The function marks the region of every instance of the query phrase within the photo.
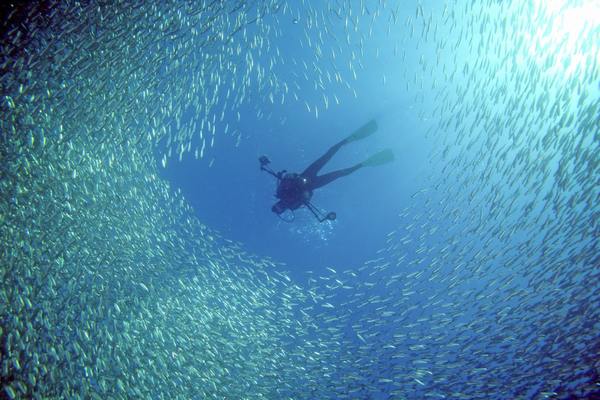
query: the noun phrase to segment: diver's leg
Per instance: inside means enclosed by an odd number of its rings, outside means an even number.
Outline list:
[[[325,185],[341,177],[348,175],[361,168],[363,165],[360,163],[355,166],[340,170],[335,171],[319,176],[314,177],[311,181],[311,189],[316,189]]]
[[[333,146],[321,157],[311,164],[303,171],[301,175],[309,178],[314,181],[318,172],[333,156],[343,145],[347,143],[347,139],[344,139]]]

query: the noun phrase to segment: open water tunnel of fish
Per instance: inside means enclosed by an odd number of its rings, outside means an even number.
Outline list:
[[[435,1],[347,0],[41,1],[0,4],[0,399],[600,399],[600,5],[595,0],[445,0]],[[307,177],[299,205],[276,213],[284,179]]]

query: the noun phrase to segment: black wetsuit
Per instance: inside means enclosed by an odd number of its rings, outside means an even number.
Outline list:
[[[340,177],[348,175],[362,167],[361,163],[351,167],[335,171],[322,175],[316,175],[333,156],[348,140],[344,139],[330,148],[325,154],[307,167],[301,174],[291,173],[284,174],[285,170],[279,173],[279,181],[276,196],[279,200],[271,209],[278,214],[280,214],[287,209],[294,210],[306,204],[312,196],[313,190],[321,187],[331,182]]]

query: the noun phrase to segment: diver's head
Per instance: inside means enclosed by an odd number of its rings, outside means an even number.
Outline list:
[[[282,202],[277,202],[277,203],[273,205],[271,210],[275,213],[279,215],[283,213],[284,212],[286,208],[280,203]]]

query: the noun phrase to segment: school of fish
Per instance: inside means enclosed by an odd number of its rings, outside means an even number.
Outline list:
[[[436,5],[385,1],[164,1],[87,2],[50,0],[3,6],[0,51],[0,232],[2,243],[0,261],[0,398],[69,399],[553,399],[600,397],[600,24],[579,18],[576,36],[551,36],[574,13],[595,2],[565,1],[548,8],[541,1],[449,0]],[[270,104],[300,101],[316,117],[353,89],[352,82],[365,72],[361,60],[375,29],[385,29],[397,46],[399,63],[406,63],[405,47],[419,52],[418,75],[399,67],[406,90],[436,147],[431,156],[431,173],[399,217],[404,221],[382,241],[382,249],[363,265],[334,266],[311,278],[307,287],[292,282],[279,262],[255,256],[200,222],[181,194],[158,176],[158,168],[188,152],[203,159],[223,134],[239,135],[229,123],[243,118],[243,108],[259,97]],[[296,39],[306,52],[291,60],[281,56],[278,44],[290,19],[305,33]],[[319,104],[304,102],[303,91],[322,93]],[[268,119],[268,107],[255,112]],[[436,107],[419,107],[426,99]]]

